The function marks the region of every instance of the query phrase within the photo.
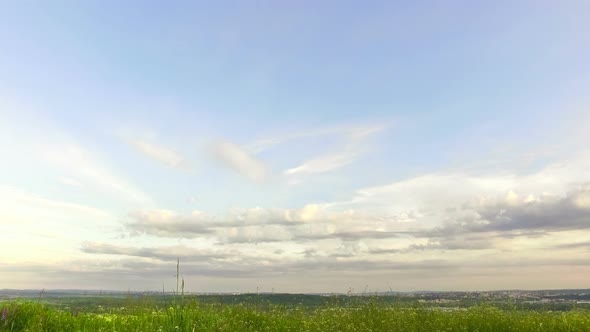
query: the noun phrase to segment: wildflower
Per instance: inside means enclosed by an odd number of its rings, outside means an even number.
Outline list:
[[[7,308],[5,308],[7,307],[3,308],[0,318],[0,320],[6,320],[8,312]]]

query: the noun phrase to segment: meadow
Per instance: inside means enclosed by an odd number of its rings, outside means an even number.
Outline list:
[[[312,305],[301,303],[277,304],[255,296],[248,301],[235,302],[201,301],[197,295],[183,299],[172,297],[162,298],[158,297],[86,299],[82,298],[63,300],[58,303],[41,299],[33,300],[11,299],[0,303],[0,331],[217,331],[422,331],[426,332],[443,331],[575,331],[590,332],[590,311],[586,308],[571,308],[559,311],[549,308],[529,309],[512,305],[497,306],[492,304],[480,303],[465,307],[441,307],[424,305],[416,302],[384,301],[378,297],[346,300],[337,297]]]

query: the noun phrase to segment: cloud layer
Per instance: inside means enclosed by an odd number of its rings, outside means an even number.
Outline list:
[[[371,185],[319,186],[304,180],[324,176],[333,179],[347,172],[345,166],[363,162],[372,148],[370,139],[387,128],[378,126],[349,126],[306,131],[257,141],[253,144],[219,141],[210,146],[209,154],[192,156],[206,167],[211,155],[227,170],[218,171],[224,176],[230,171],[253,181],[232,181],[230,189],[219,179],[180,172],[168,173],[166,178],[155,177],[144,182],[136,181],[142,171],[125,178],[120,166],[137,158],[107,162],[83,144],[49,140],[32,145],[45,166],[51,171],[47,177],[60,189],[46,188],[42,194],[17,186],[0,186],[0,200],[5,206],[0,213],[0,240],[12,247],[20,247],[18,257],[0,251],[3,270],[42,283],[95,283],[121,285],[121,280],[150,289],[158,288],[170,276],[177,258],[181,259],[185,276],[204,290],[233,290],[232,285],[253,285],[262,281],[294,291],[312,290],[299,285],[302,278],[314,278],[313,291],[344,291],[352,285],[377,284],[384,288],[392,280],[405,284],[406,290],[431,288],[433,280],[440,280],[448,288],[466,287],[481,288],[493,281],[505,285],[521,280],[527,286],[526,276],[543,271],[555,284],[563,278],[556,272],[564,268],[589,271],[587,239],[590,235],[590,153],[581,148],[569,157],[541,162],[530,169],[486,169],[458,168],[426,171],[389,181],[371,181]],[[185,158],[169,147],[137,140],[130,144],[143,155],[172,168],[186,167]],[[331,141],[320,149],[308,149],[305,139]],[[568,277],[572,284],[585,282],[573,274]],[[51,252],[42,261],[36,258],[40,252]],[[275,154],[290,157],[278,163]],[[301,185],[292,187],[287,180],[297,180]],[[95,200],[99,195],[108,196],[108,201]],[[23,248],[24,239],[29,239],[30,245]],[[291,147],[302,149],[291,155]],[[27,266],[19,265],[20,260],[30,262]],[[273,174],[271,167],[283,172]],[[194,195],[200,199],[182,199]],[[353,183],[346,177],[340,182]],[[5,234],[20,234],[17,238]]]

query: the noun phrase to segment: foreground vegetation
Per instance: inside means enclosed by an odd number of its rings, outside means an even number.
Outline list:
[[[17,301],[0,302],[0,331],[208,331],[429,331],[582,331],[590,331],[590,311],[582,309],[563,311],[509,309],[486,305],[478,305],[468,308],[441,308],[370,301],[345,304],[334,303],[315,308],[303,306],[286,306],[271,304],[221,304],[201,303],[194,299],[180,303],[173,302],[166,304],[141,301],[129,302],[124,306],[98,307],[94,310],[82,310],[68,306],[64,307],[36,301]]]

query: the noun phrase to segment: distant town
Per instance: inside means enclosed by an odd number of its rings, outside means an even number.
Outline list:
[[[527,305],[539,305],[544,306],[557,305],[590,307],[590,289],[560,289],[558,290],[506,290],[484,291],[430,291],[400,292],[396,291],[382,292],[317,293],[303,294],[278,293],[270,292],[248,293],[201,293],[185,292],[185,296],[194,297],[206,302],[211,302],[217,299],[226,299],[226,302],[248,302],[256,298],[262,298],[266,301],[283,303],[288,302],[301,303],[305,302],[316,303],[321,303],[323,299],[332,297],[337,298],[350,298],[371,297],[380,299],[386,302],[398,301],[407,302],[415,302],[433,306],[450,307],[464,307],[482,302]],[[0,301],[18,298],[29,299],[43,299],[49,302],[67,298],[84,298],[95,299],[99,298],[162,297],[174,296],[174,292],[133,291],[83,290],[25,290],[4,289],[0,291]]]

